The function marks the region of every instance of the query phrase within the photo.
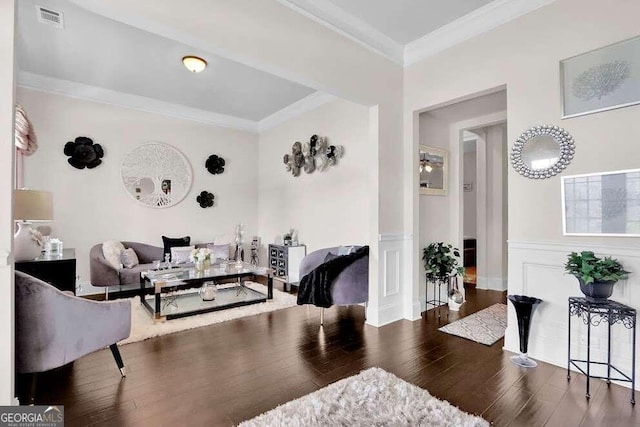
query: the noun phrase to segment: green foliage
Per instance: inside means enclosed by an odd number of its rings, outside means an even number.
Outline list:
[[[565,270],[577,278],[582,279],[585,284],[597,282],[616,282],[625,278],[629,272],[625,270],[619,261],[610,257],[600,258],[596,257],[592,251],[583,251],[579,254],[573,251],[568,255],[568,259],[565,265]]]
[[[451,275],[460,275],[464,274],[464,268],[459,264],[460,250],[454,247],[450,244],[446,244],[442,242],[432,243],[423,250],[423,260],[426,272],[427,280],[433,282],[442,282],[447,280]]]

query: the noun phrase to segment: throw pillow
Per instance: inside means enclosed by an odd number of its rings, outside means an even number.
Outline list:
[[[139,264],[139,260],[137,254],[132,248],[128,248],[121,252],[121,262],[124,268],[130,269],[134,267]]]
[[[343,255],[347,255],[355,251],[355,247],[353,246],[341,246],[338,248],[338,252],[337,255],[339,256]]]
[[[229,244],[218,245],[212,244],[207,244],[207,248],[211,251],[211,257],[213,261],[218,259],[223,260],[229,260],[230,248]]]
[[[121,242],[113,240],[103,242],[102,247],[103,255],[108,264],[112,266],[114,269],[118,269],[122,268],[121,259],[121,254],[125,249],[124,245]]]
[[[190,245],[190,236],[186,236],[181,238],[170,238],[162,235],[163,244],[164,248],[164,254],[168,254],[171,258],[171,247],[184,247]]]
[[[170,252],[172,261],[178,264],[181,264],[190,262],[190,257],[191,253],[195,246],[187,246],[183,247],[172,247]]]

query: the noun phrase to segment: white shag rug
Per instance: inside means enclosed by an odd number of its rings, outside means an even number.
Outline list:
[[[271,426],[421,426],[446,427],[488,427],[489,423],[484,419],[464,412],[447,402],[431,396],[427,391],[405,381],[379,368],[375,367],[363,371],[359,374],[339,381],[310,394],[284,404],[255,418],[241,423],[238,427]]]
[[[485,309],[439,328],[439,331],[465,338],[485,345],[492,345],[504,336],[507,324],[507,305],[498,303]]]
[[[131,335],[126,339],[118,343],[121,345],[141,341],[154,337],[213,324],[262,313],[269,312],[291,307],[297,305],[297,297],[273,288],[273,299],[265,302],[181,318],[155,324],[150,314],[142,305],[138,296],[131,298],[132,310]],[[246,286],[263,293],[267,294],[267,287],[261,284],[247,281]]]

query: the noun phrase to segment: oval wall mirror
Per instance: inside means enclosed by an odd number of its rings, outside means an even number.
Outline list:
[[[164,208],[172,206],[183,200],[187,195],[190,189],[192,181],[192,171],[189,163],[182,153],[172,146],[164,143],[153,142],[140,145],[136,147],[126,155],[121,168],[121,177],[125,190],[133,199],[146,206],[156,208]]]
[[[515,170],[523,176],[534,179],[545,179],[556,175],[564,169],[573,158],[575,151],[575,143],[567,131],[555,125],[534,126],[526,131],[515,141],[512,151],[511,161]]]

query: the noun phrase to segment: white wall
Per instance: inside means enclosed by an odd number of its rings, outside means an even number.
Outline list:
[[[210,242],[216,235],[232,233],[236,224],[243,223],[245,227],[245,241],[250,242],[251,236],[257,233],[257,209],[258,203],[257,180],[258,157],[257,134],[218,128],[210,125],[167,117],[48,93],[19,88],[16,99],[25,108],[38,136],[40,148],[34,155],[25,159],[25,185],[30,188],[52,191],[54,207],[52,234],[63,239],[65,247],[76,248],[77,271],[83,281],[89,280],[89,251],[91,246],[109,239],[136,241],[162,246],[161,235],[173,237],[189,235],[193,242]],[[193,184],[187,197],[177,205],[164,209],[151,209],[136,202],[125,192],[120,179],[120,165],[125,155],[136,145],[150,141],[164,142],[178,148],[190,162],[193,174]],[[103,146],[105,154],[102,164],[93,170],[78,170],[69,165],[63,151],[64,144],[78,136],[87,136]],[[220,155],[226,160],[225,173],[211,176],[203,165],[210,154]],[[201,209],[194,198],[203,190],[211,191],[215,197],[214,208]]]
[[[370,244],[370,219],[368,183],[371,174],[372,154],[367,144],[369,128],[369,108],[343,100],[336,100],[260,134],[259,147],[259,230],[265,247],[279,239],[291,228],[297,229],[300,242],[307,245],[307,252],[327,247],[350,244]],[[286,171],[283,162],[283,154],[290,153],[292,144],[297,141],[308,142],[312,134],[326,137],[329,144],[344,146],[344,155],[335,166],[329,166],[325,172],[317,171],[307,175],[303,170],[297,178]],[[265,253],[261,258],[263,263],[267,262]]]
[[[471,191],[464,191],[464,216],[463,225],[464,229],[463,233],[465,238],[475,238],[477,231],[476,222],[477,224],[476,199],[477,195],[476,182],[476,163],[477,157],[475,148],[476,144],[475,140],[473,141],[465,142],[465,149],[463,163],[463,180],[464,184],[471,184]],[[473,148],[468,147],[470,144]]]
[[[534,125],[551,123],[564,127],[576,140],[576,156],[563,175],[637,168],[640,160],[636,142],[640,138],[639,105],[561,121],[559,69],[559,60],[638,35],[637,17],[640,13],[640,2],[632,1],[603,2],[596,0],[557,0],[551,4],[468,41],[444,51],[405,70],[405,108],[407,144],[417,149],[418,140],[413,133],[415,112],[506,84],[508,107],[508,141],[513,141],[526,129]],[[542,298],[545,302],[536,316],[532,329],[531,355],[563,366],[566,357],[567,295],[579,295],[578,287],[562,272],[561,263],[570,248],[594,248],[597,252],[614,255],[626,247],[640,250],[640,238],[584,237],[566,237],[562,235],[561,220],[560,177],[543,180],[531,180],[520,176],[509,167],[508,178],[509,216],[509,293],[524,292]],[[640,307],[639,276],[634,273],[626,283],[621,283],[615,297],[635,307]],[[509,308],[509,323],[505,345],[510,350],[518,350],[515,313]],[[552,260],[543,260],[545,251],[551,252]],[[517,263],[514,259],[515,244],[519,245]],[[474,63],[474,73],[468,73],[468,63]],[[522,286],[523,277],[528,277],[526,287]],[[555,341],[543,339],[553,334]],[[530,241],[535,243],[535,249],[529,246]],[[629,269],[637,262],[630,261]],[[560,252],[552,251],[559,245]]]
[[[5,231],[0,232],[0,405],[14,405],[14,324],[13,243],[13,172],[14,142],[13,138],[14,118],[14,0],[0,0],[0,182],[0,228]]]
[[[506,166],[507,148],[505,125],[501,124],[487,127],[484,131],[486,150],[486,198],[478,203],[483,203],[486,210],[486,223],[478,226],[486,230],[486,244],[482,245],[485,252],[486,267],[483,272],[478,268],[477,286],[484,289],[507,290],[506,260],[507,254],[507,231],[508,226],[505,208],[507,204],[506,192],[506,182],[504,178]]]

